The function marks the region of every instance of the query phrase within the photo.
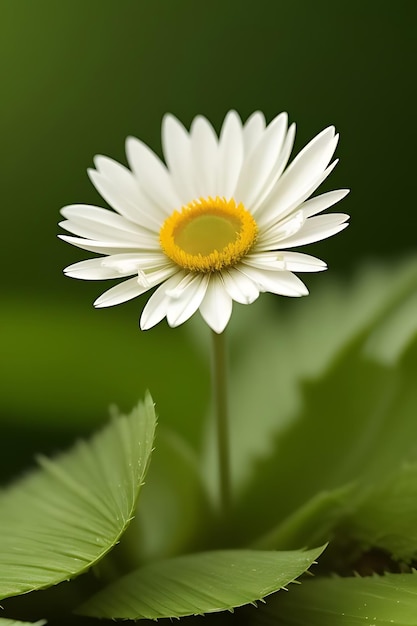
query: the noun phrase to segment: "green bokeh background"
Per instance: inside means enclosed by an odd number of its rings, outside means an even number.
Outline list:
[[[0,407],[3,433],[0,454],[7,474],[35,449],[50,450],[101,420],[112,400],[126,410],[148,386],[156,399],[159,411],[192,441],[199,441],[199,424],[209,392],[208,371],[192,331],[182,328],[172,331],[163,324],[148,333],[140,333],[137,322],[144,298],[113,309],[95,311],[90,304],[104,289],[104,284],[73,281],[62,276],[62,268],[88,255],[57,240],[60,207],[74,203],[102,204],[85,172],[98,152],[125,163],[124,140],[130,134],[141,138],[160,154],[160,125],[163,114],[169,110],[188,125],[197,113],[207,115],[218,130],[226,111],[235,107],[244,119],[258,108],[270,119],[284,109],[298,125],[296,151],[328,124],[335,124],[342,136],[337,155],[342,160],[322,190],[349,186],[353,190],[341,209],[352,215],[352,226],[342,235],[309,247],[309,252],[326,259],[333,274],[347,275],[367,258],[395,258],[415,249],[415,76],[417,3],[413,0],[390,2],[331,1],[215,0],[204,2],[188,0],[0,0],[1,126],[2,242],[2,390]],[[308,276],[307,284],[313,289],[317,276]]]

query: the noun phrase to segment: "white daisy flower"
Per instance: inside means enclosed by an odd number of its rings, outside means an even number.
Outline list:
[[[166,165],[140,140],[130,137],[125,144],[130,170],[105,156],[97,156],[89,175],[95,187],[114,211],[82,204],[70,205],[61,210],[66,220],[59,224],[75,236],[61,236],[66,242],[103,256],[74,264],[64,269],[67,275],[78,279],[94,280],[130,277],[107,291],[96,300],[95,307],[107,307],[125,302],[159,285],[148,301],[141,315],[140,325],[143,330],[153,327],[165,317],[172,328],[182,324],[198,310],[214,332],[221,333],[230,319],[233,301],[245,304],[252,303],[262,291],[288,296],[308,295],[307,288],[293,272],[314,272],[326,269],[326,264],[319,259],[289,249],[329,237],[345,228],[348,215],[340,213],[317,215],[346,196],[349,190],[337,190],[308,199],[331,172],[338,161],[329,164],[338,142],[334,127],[327,128],[313,139],[286,168],[294,142],[295,125],[288,126],[286,113],[281,113],[267,126],[262,112],[255,112],[244,125],[234,110],[227,114],[218,138],[209,121],[200,115],[194,119],[189,132],[171,115],[165,116],[162,126],[162,143]]]

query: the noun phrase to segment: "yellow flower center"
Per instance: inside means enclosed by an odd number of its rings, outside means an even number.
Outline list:
[[[250,251],[257,237],[258,227],[253,217],[245,208],[242,203],[238,204],[232,199],[228,200],[219,197],[213,198],[209,197],[195,200],[185,206],[179,211],[175,211],[165,220],[160,231],[160,243],[163,250],[168,257],[180,266],[188,270],[203,273],[218,271],[224,268],[233,266]]]

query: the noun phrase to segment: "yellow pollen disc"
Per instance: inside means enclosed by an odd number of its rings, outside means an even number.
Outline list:
[[[163,250],[168,257],[180,266],[191,271],[208,273],[216,271],[233,266],[249,252],[257,238],[258,228],[253,216],[245,208],[242,203],[238,204],[232,199],[228,200],[219,197],[213,198],[209,197],[195,200],[185,206],[179,211],[175,211],[165,220],[160,231],[160,243]]]

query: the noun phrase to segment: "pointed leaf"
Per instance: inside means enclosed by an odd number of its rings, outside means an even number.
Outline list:
[[[265,605],[247,615],[245,623],[252,626],[322,626],[417,626],[417,574],[388,574],[382,577],[319,579],[306,581],[301,585],[292,587],[287,594],[279,594],[270,599]]]
[[[78,612],[85,615],[104,618],[143,619],[142,618],[154,619],[166,617],[176,617],[228,610],[259,600],[289,584],[309,568],[323,550],[316,549],[311,551],[275,552],[240,550],[216,551],[189,555],[152,563],[133,572],[101,591],[80,607]]]
[[[119,540],[132,518],[140,488],[143,483],[152,450],[156,417],[150,395],[127,417],[119,417],[89,441],[77,443],[72,450],[52,460],[40,458],[41,467],[0,493],[0,598],[6,597],[50,586],[71,578],[85,571],[104,556]]]
[[[277,436],[273,452],[255,468],[252,482],[242,494],[236,514],[236,520],[244,518],[253,537],[269,530],[285,519],[321,491],[337,489],[349,483],[357,482],[359,488],[364,492],[372,485],[383,481],[403,463],[417,461],[417,422],[416,418],[417,394],[415,375],[417,360],[417,337],[396,366],[390,366],[370,360],[361,353],[362,341],[358,340],[340,356],[338,361],[320,380],[304,385],[303,408],[299,413],[298,420]],[[263,496],[267,491],[274,502],[274,507]]]

